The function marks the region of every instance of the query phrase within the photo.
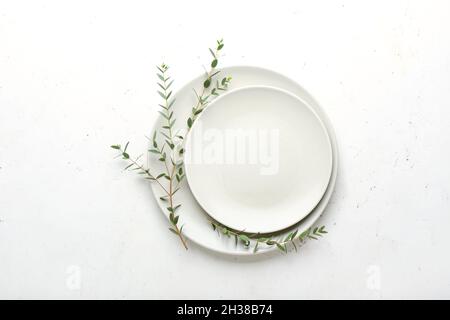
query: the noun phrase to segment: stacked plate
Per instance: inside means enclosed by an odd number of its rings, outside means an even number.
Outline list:
[[[187,181],[176,194],[177,203],[181,203],[179,214],[185,236],[193,242],[217,252],[241,255],[254,254],[251,249],[235,244],[234,238],[220,237],[213,231],[209,221],[214,220],[231,229],[251,233],[274,234],[282,237],[297,229],[301,232],[312,226],[325,209],[334,187],[337,173],[337,147],[334,132],[325,113],[313,98],[298,84],[281,74],[262,68],[237,66],[222,69],[221,75],[234,77],[228,91],[217,98],[199,115],[185,139],[184,163]],[[177,92],[173,115],[178,119],[178,130],[184,130],[185,122],[181,119],[188,119],[197,99],[191,89],[202,87],[203,77],[198,77]],[[155,185],[152,190],[157,199],[163,195]],[[159,128],[164,120],[161,116],[154,125]],[[258,252],[266,252],[274,247],[261,247]],[[166,206],[158,201],[163,213]]]

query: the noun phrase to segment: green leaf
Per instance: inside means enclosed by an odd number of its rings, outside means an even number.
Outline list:
[[[122,149],[121,148],[121,146],[119,145],[111,145],[111,148],[118,150]]]
[[[157,91],[160,96],[164,99],[166,99],[166,97],[161,91]]]
[[[192,119],[190,118],[188,118],[187,123],[188,127],[191,128],[193,123]]]
[[[175,216],[173,220],[173,222],[176,226],[177,225],[179,218],[179,216]]]
[[[174,228],[170,227],[169,230],[175,234],[178,235],[178,233]]]
[[[209,50],[211,54],[214,58],[215,60],[216,58],[216,56],[212,49],[209,48]]]
[[[229,230],[227,228],[223,227],[222,229],[221,227],[221,232],[225,235],[229,236],[230,234]]]
[[[285,253],[287,253],[287,249],[286,246],[282,245],[278,243],[276,243],[278,249]]]
[[[250,239],[248,238],[249,237],[243,234],[241,234],[238,236],[240,240],[244,243],[245,246],[248,246],[250,243]]]
[[[219,69],[218,71],[217,71],[212,74],[211,73],[210,79],[213,78],[213,77],[221,72]]]
[[[168,135],[163,132],[159,132],[167,139],[171,139]]]
[[[254,253],[256,253],[258,248],[259,242],[256,242],[253,252]]]
[[[165,173],[162,173],[160,174],[155,178],[158,179],[162,177],[165,176]]]
[[[157,83],[157,84],[162,90],[166,90],[166,89],[161,83]]]
[[[170,149],[172,149],[173,150],[175,146],[174,147],[174,143],[173,145],[169,140],[166,140],[167,145],[169,145]]]
[[[163,112],[161,111],[159,111],[157,112],[167,120],[169,119],[167,115]]]
[[[291,232],[291,234],[290,232],[286,238],[285,238],[284,242],[286,242],[292,240],[293,234],[293,232]]]
[[[296,252],[298,251],[297,247],[294,241],[291,242]]]
[[[215,58],[211,63],[211,67],[214,68],[217,66],[218,62],[217,58],[216,60]]]
[[[304,232],[300,234],[299,238],[302,240],[310,234],[311,228],[308,228],[308,229],[304,231]]]
[[[250,241],[250,238],[247,236],[243,234],[240,234],[239,237],[241,240],[246,241]]]
[[[128,153],[124,152],[123,151],[122,155],[124,159],[129,159],[130,157]]]
[[[208,88],[209,87],[211,83],[211,79],[209,78],[205,80],[203,84],[204,88]]]
[[[158,78],[162,81],[164,81],[165,80],[163,76],[161,74],[157,74]]]
[[[224,44],[220,44],[217,48],[217,50],[221,50],[224,46]]]

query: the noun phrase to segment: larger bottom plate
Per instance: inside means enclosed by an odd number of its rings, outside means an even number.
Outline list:
[[[310,94],[298,84],[285,76],[273,71],[263,68],[247,66],[235,66],[222,69],[221,74],[233,77],[229,90],[258,85],[277,87],[288,91],[305,101],[318,115],[326,127],[331,143],[333,158],[331,178],[323,197],[311,213],[297,224],[281,233],[280,237],[286,236],[291,230],[298,229],[300,233],[312,226],[323,212],[329,201],[336,182],[338,159],[338,153],[335,133],[327,116],[323,110]],[[252,249],[239,244],[236,246],[234,238],[220,237],[213,231],[208,219],[208,215],[199,205],[192,194],[188,185],[185,181],[183,185],[176,195],[176,203],[182,204],[178,212],[180,216],[180,222],[184,227],[184,235],[192,242],[216,252],[234,255],[254,255]],[[202,88],[203,76],[199,76],[180,89],[175,96],[174,115],[178,120],[178,126],[174,130],[185,130],[185,120],[189,117],[192,107],[197,102],[192,90],[194,88]],[[158,200],[163,194],[156,184],[152,184],[152,189],[159,206],[164,214],[168,217],[164,203]],[[260,247],[257,253],[263,253],[271,250],[275,247]],[[164,120],[161,115],[156,121],[155,128],[159,128]],[[160,165],[154,159],[150,159],[151,166]]]

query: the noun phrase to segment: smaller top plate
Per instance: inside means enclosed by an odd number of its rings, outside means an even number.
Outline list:
[[[202,207],[216,220],[230,228],[251,233],[270,233],[279,231],[289,227],[298,222],[310,213],[323,196],[329,182],[332,168],[332,152],[330,140],[322,122],[312,109],[302,100],[288,92],[277,88],[262,86],[254,86],[231,91],[218,98],[208,106],[194,123],[186,139],[185,154],[185,168],[187,180],[194,196]]]

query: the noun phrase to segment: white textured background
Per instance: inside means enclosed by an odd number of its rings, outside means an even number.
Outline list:
[[[123,1],[1,1],[0,11],[0,298],[450,298],[450,201],[450,1]],[[109,144],[132,141],[131,151],[139,154],[145,147],[147,134],[156,115],[155,64],[165,61],[171,65],[179,86],[201,73],[210,56],[207,50],[219,36],[226,39],[224,65],[249,64],[271,68],[294,78],[317,98],[329,115],[336,129],[341,155],[336,191],[322,221],[331,232],[322,240],[305,245],[301,253],[253,261],[218,256],[193,245],[187,253],[166,229],[167,223],[151,197],[149,187],[135,175],[121,171],[123,164],[114,159]]]

